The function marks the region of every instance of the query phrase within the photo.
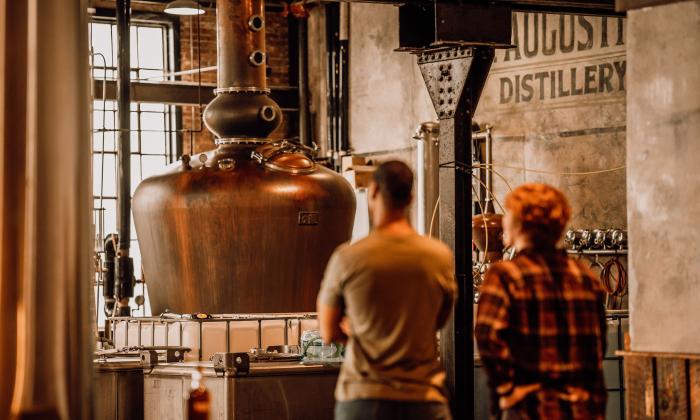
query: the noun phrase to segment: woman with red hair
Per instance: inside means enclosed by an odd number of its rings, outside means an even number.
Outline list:
[[[587,267],[568,257],[557,245],[571,216],[571,208],[562,192],[548,185],[531,183],[520,186],[505,198],[506,213],[503,219],[503,245],[515,248],[516,256],[510,261],[502,261],[491,265],[481,286],[475,333],[480,356],[488,376],[491,395],[491,415],[496,418],[503,414],[509,419],[603,419],[605,415],[606,392],[603,378],[602,363],[605,351],[605,332],[604,292],[598,279]]]

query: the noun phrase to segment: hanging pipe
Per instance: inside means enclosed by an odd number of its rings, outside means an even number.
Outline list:
[[[133,297],[134,283],[134,275],[133,260],[129,257],[131,220],[131,174],[130,161],[131,157],[130,140],[130,83],[131,79],[130,68],[130,0],[116,0],[116,12],[118,43],[118,68],[117,93],[119,124],[119,132],[117,149],[118,165],[117,225],[118,237],[118,242],[115,285],[114,289],[116,302],[114,315],[125,316],[130,315],[129,298]]]

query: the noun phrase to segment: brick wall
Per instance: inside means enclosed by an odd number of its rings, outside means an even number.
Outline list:
[[[201,68],[216,66],[216,16],[212,13],[207,13],[199,17],[199,43],[197,35],[197,17],[183,17],[180,21],[180,70],[198,69],[198,49],[200,49]],[[268,86],[289,86],[288,19],[280,12],[266,12],[266,45],[269,71]],[[198,153],[214,148],[214,137],[201,122],[200,117],[203,106],[201,110],[196,107],[183,107],[183,129],[188,130],[183,135],[183,152],[191,154]],[[281,127],[272,134],[272,138],[281,138],[288,137],[294,125],[289,123],[291,115],[285,114]],[[209,71],[201,74],[202,83],[216,83],[216,71]],[[197,74],[182,76],[182,80],[195,82],[199,79]],[[190,147],[194,143],[194,152]]]

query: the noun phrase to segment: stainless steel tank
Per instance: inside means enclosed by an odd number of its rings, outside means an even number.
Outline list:
[[[190,161],[188,157],[162,175],[149,178],[140,184],[133,198],[133,212],[153,314],[168,310],[181,313],[205,312],[216,313],[300,312],[313,310],[322,275],[332,251],[340,244],[350,239],[355,209],[353,189],[340,175],[315,163],[309,150],[300,145],[286,142],[272,143],[266,137],[280,124],[282,115],[279,107],[268,95],[265,77],[265,24],[262,0],[227,0],[217,2],[218,84],[217,95],[204,112],[205,124],[217,137],[217,148]]]

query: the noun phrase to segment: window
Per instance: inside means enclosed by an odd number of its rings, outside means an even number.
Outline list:
[[[131,103],[131,116],[131,195],[142,180],[160,172],[176,158],[177,143],[175,111],[174,107],[166,104]],[[96,241],[103,241],[106,235],[116,232],[117,222],[116,196],[117,192],[117,156],[116,151],[118,115],[116,101],[95,100],[93,104],[93,210],[96,226]],[[172,69],[173,55],[171,51],[171,30],[167,23],[160,23],[132,20],[131,33],[131,80],[160,79]],[[90,23],[90,37],[92,74],[95,80],[115,79],[117,74],[117,36],[116,25],[113,21],[98,19]],[[137,279],[141,278],[141,258],[132,217],[131,238],[131,254]],[[150,309],[146,298],[146,305],[133,313],[140,315],[150,315]],[[103,325],[104,316],[102,303],[98,303],[98,325]],[[142,294],[147,298],[145,287],[141,284],[136,287],[135,295]],[[98,82],[95,89],[102,88]]]

